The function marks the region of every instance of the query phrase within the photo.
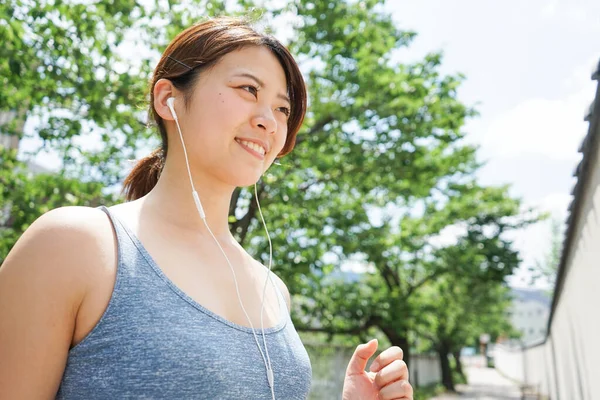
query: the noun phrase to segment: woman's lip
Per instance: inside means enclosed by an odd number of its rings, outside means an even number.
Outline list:
[[[240,145],[240,146],[251,154],[258,158],[261,161],[265,159],[265,156],[248,147],[242,143],[238,140],[235,141]]]
[[[236,140],[242,141],[246,141],[258,144],[259,145],[265,150],[265,153],[267,153],[271,150],[270,149],[267,143],[262,140],[256,138],[236,137]]]

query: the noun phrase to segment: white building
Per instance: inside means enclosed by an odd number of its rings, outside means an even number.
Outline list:
[[[540,290],[512,289],[513,301],[510,313],[510,318],[513,326],[522,333],[521,341],[525,344],[530,344],[544,340],[546,333],[551,305],[549,296],[544,292]]]

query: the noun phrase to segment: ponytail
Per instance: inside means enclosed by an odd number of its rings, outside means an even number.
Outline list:
[[[127,201],[137,200],[150,192],[157,183],[164,166],[164,160],[163,149],[159,148],[151,153],[150,155],[140,160],[134,167],[124,181],[122,192],[124,194]]]

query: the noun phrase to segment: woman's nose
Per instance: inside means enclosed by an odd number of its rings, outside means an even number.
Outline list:
[[[266,110],[263,109],[254,116],[252,121],[252,125],[256,127],[265,130],[269,134],[274,134],[277,129],[277,122],[275,119],[272,111]]]

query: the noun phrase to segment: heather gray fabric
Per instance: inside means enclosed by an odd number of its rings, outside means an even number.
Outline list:
[[[118,266],[116,282],[109,305],[100,320],[87,337],[70,351],[57,399],[178,399],[271,399],[264,365],[250,328],[234,324],[204,308],[176,287],[162,272],[133,233],[105,208],[101,207],[109,216],[116,232],[118,243]],[[306,399],[311,385],[311,367],[309,357],[292,323],[282,294],[278,291],[282,319],[277,326],[264,330],[275,377],[275,395],[278,400]],[[259,327],[257,333],[261,347],[263,343]]]

